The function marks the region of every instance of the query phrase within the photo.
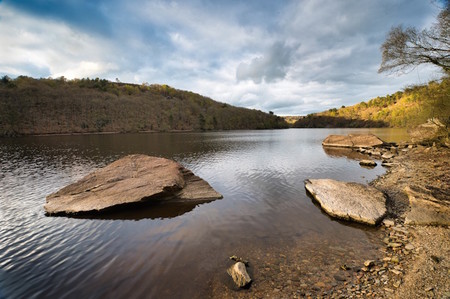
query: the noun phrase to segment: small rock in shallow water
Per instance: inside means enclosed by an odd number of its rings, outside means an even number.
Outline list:
[[[362,160],[358,163],[362,166],[365,166],[374,167],[378,164],[375,161],[371,160]]]
[[[366,267],[370,267],[374,266],[375,262],[374,260],[367,260],[364,262],[364,266]]]
[[[252,281],[246,270],[246,265],[242,262],[237,262],[227,270],[227,272],[232,278],[235,283],[238,287],[244,287],[246,286]]]

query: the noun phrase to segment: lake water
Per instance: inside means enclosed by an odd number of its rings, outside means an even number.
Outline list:
[[[323,213],[306,194],[303,181],[308,178],[330,178],[367,183],[385,172],[380,165],[373,169],[362,168],[356,161],[339,152],[325,152],[320,143],[329,134],[340,134],[372,132],[388,141],[399,141],[405,137],[404,132],[390,129],[291,129],[284,130],[190,133],[168,133],[27,137],[11,139],[0,139],[0,298],[192,298],[219,297],[225,293],[238,294],[225,271],[230,264],[228,257],[235,254],[250,261],[250,270],[255,282],[248,292],[270,288],[269,281],[282,272],[280,259],[290,259],[289,263],[284,262],[290,277],[300,277],[290,282],[300,284],[315,276],[327,278],[328,269],[334,269],[351,257],[353,261],[377,255],[377,230],[333,220]],[[135,212],[107,215],[101,219],[82,219],[45,216],[43,208],[46,195],[125,155],[138,153],[159,156],[176,160],[210,183],[224,198],[213,202],[194,206],[185,205],[161,206]],[[309,270],[295,273],[291,265]]]

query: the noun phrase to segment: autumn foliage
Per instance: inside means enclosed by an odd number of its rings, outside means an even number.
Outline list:
[[[0,136],[35,134],[93,133],[100,132],[129,132],[152,131],[253,129],[285,128],[287,124],[282,118],[256,110],[235,107],[228,104],[217,102],[211,99],[192,92],[179,90],[166,85],[128,84],[99,79],[82,79],[68,80],[64,78],[52,79],[37,79],[21,76],[13,80],[5,76],[0,81]]]

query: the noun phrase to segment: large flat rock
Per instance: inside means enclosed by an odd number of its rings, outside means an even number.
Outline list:
[[[329,135],[322,143],[322,145],[328,147],[361,148],[365,148],[381,146],[385,143],[376,136],[371,134],[350,134],[348,135]]]
[[[65,214],[95,212],[99,212],[117,207],[124,208],[128,205],[150,201],[205,202],[223,197],[206,182],[176,162],[167,159],[142,155],[130,155],[116,161],[86,176],[74,184],[69,185],[54,193],[47,196],[44,208],[47,214]]]
[[[310,179],[305,181],[305,187],[321,206],[323,210],[333,217],[371,225],[375,225],[381,221],[386,212],[386,200],[384,194],[380,191],[373,187],[357,183],[338,181],[330,179]]]

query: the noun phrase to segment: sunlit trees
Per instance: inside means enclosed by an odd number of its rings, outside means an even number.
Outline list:
[[[394,127],[412,127],[425,122],[430,118],[437,118],[446,125],[450,127],[450,103],[449,99],[450,91],[450,77],[445,77],[438,81],[432,81],[427,84],[410,86],[399,92],[381,97],[377,97],[365,102],[343,108],[337,109],[333,108],[323,112],[309,115],[298,120],[293,127],[381,127],[385,126]]]

